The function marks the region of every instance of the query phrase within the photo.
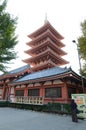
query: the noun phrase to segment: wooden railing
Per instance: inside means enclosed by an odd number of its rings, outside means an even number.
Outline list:
[[[31,96],[26,97],[22,96],[16,96],[15,99],[15,103],[20,103],[29,104],[42,105],[43,105],[44,100],[43,97],[39,97]]]

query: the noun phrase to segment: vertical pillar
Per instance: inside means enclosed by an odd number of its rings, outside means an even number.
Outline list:
[[[44,97],[44,90],[43,83],[39,83],[41,84],[40,89],[40,96],[39,94],[40,97]]]
[[[42,86],[40,89],[40,96],[43,97],[44,97],[44,88]]]
[[[10,86],[6,86],[8,87],[8,100],[10,100],[10,99],[11,87]]]
[[[16,101],[15,100],[15,87],[14,86],[10,86],[9,89],[9,98],[11,101],[12,102]]]
[[[64,82],[62,89],[62,98],[63,98],[66,103],[68,98],[68,93],[67,84]]]
[[[3,81],[3,88],[2,99],[3,101],[5,98],[5,94],[6,88],[5,81]]]
[[[28,95],[28,89],[26,84],[24,91],[24,96],[27,97]]]

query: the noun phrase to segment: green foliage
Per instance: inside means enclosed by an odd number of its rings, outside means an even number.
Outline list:
[[[30,110],[44,112],[52,113],[65,114],[71,114],[71,111],[70,104],[60,103],[50,103],[42,105],[27,104],[17,103],[12,103],[8,101],[3,101],[5,102],[0,102],[0,107],[8,107],[22,109]]]
[[[15,34],[16,24],[17,18],[10,17],[12,16],[4,10],[6,10],[7,2],[8,1],[4,0],[0,5],[0,71],[5,72],[7,68],[7,66],[5,65],[9,64],[9,60],[10,61],[17,58],[17,52],[14,51],[14,48],[18,41],[17,40],[17,36]]]
[[[81,23],[81,28],[83,36],[85,36],[86,38],[86,20],[83,20],[85,21]]]
[[[83,65],[82,75],[85,77],[86,77],[86,64]]]
[[[8,105],[8,101],[0,101],[0,107],[7,107]]]
[[[82,60],[83,58],[84,63],[82,71],[83,76],[85,76],[86,78],[86,20],[82,23],[81,24],[82,36],[81,35],[78,39],[79,47],[79,51],[81,55]]]
[[[86,37],[84,36],[80,37],[79,37],[78,41],[80,50],[81,58],[83,58],[83,60],[86,60]]]

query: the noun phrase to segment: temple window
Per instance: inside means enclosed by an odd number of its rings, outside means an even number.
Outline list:
[[[24,90],[16,90],[16,96],[24,96]]]
[[[68,90],[68,98],[71,98],[71,94],[75,94],[76,92],[76,88],[73,88],[69,87]]]
[[[28,92],[28,96],[39,96],[40,94],[40,90],[38,89],[29,89]]]
[[[48,98],[61,98],[62,96],[62,91],[61,87],[54,87],[50,88],[45,88],[45,97]]]
[[[77,90],[80,92],[78,93],[83,93],[83,90],[81,89]]]

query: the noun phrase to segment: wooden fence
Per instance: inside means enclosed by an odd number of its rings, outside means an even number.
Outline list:
[[[19,103],[30,104],[43,105],[44,101],[43,97],[39,97],[31,96],[26,97],[22,96],[16,96],[15,99],[15,103]]]

